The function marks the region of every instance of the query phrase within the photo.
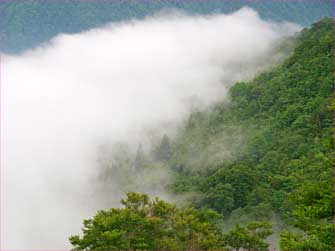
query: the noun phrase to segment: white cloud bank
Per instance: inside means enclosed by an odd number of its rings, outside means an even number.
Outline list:
[[[195,98],[204,105],[224,97],[229,86],[236,81],[250,77],[278,60],[283,55],[275,53],[275,45],[279,38],[292,34],[300,28],[291,24],[276,24],[263,21],[253,10],[245,8],[230,15],[200,16],[191,17],[181,14],[157,16],[138,21],[118,24],[73,35],[60,35],[44,46],[17,56],[3,55],[1,67],[2,167],[2,235],[5,249],[69,249],[68,235],[79,233],[82,220],[93,215],[100,206],[92,182],[96,174],[97,146],[104,140],[127,140],[138,143],[142,128],[156,126],[167,121],[178,122],[188,113],[191,99]]]

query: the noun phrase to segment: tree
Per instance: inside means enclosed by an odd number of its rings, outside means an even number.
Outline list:
[[[254,221],[256,222],[251,222],[245,227],[238,225],[232,230],[225,234],[223,238],[227,246],[234,249],[238,251],[242,248],[248,250],[268,250],[269,244],[265,242],[265,239],[272,234],[272,226],[270,222],[262,222]]]
[[[154,149],[154,157],[156,161],[160,161],[164,163],[165,163],[170,160],[172,155],[172,151],[169,137],[165,134],[162,139],[160,143],[157,148]]]
[[[146,161],[145,160],[145,155],[143,149],[142,144],[138,144],[140,145],[138,146],[135,158],[134,165],[134,169],[135,173],[139,173],[142,170],[144,166]]]
[[[246,197],[249,192],[253,190],[255,181],[255,176],[253,170],[249,167],[245,165],[234,165],[229,168],[224,167],[220,169],[213,175],[208,178],[205,184],[203,189],[206,195],[206,199],[210,207],[219,211],[229,211],[233,208],[243,207],[247,204]],[[225,205],[221,204],[225,202]],[[216,200],[215,202],[212,200]]]
[[[150,199],[147,194],[128,193],[126,198],[121,200],[122,208],[113,208],[107,211],[101,210],[91,219],[84,220],[83,236],[79,237],[78,235],[72,236],[69,239],[75,250],[163,250],[177,250],[200,249],[204,250],[211,249],[222,249],[222,235],[218,223],[220,215],[211,210],[198,210],[191,208],[178,208],[174,205],[159,199],[160,198]]]
[[[208,206],[213,209],[214,209],[219,212],[223,213],[227,213],[231,212],[232,209],[234,204],[234,191],[233,187],[229,184],[218,183],[218,184],[214,186],[209,188],[206,192],[204,197],[200,204]]]
[[[235,222],[245,222],[251,219],[266,220],[274,213],[280,217],[287,230],[289,225],[296,228],[298,233],[282,232],[280,247],[285,250],[334,250],[333,216],[334,212],[334,133],[333,123],[334,107],[333,93],[334,81],[334,21],[331,17],[325,19],[305,29],[291,40],[294,47],[290,56],[280,65],[256,77],[250,82],[237,83],[230,90],[230,103],[222,101],[205,110],[192,114],[178,132],[173,145],[173,160],[171,169],[176,170],[177,176],[173,191],[181,193],[196,194],[202,193],[200,197],[193,196],[191,203],[196,206],[207,207],[230,214],[229,220],[234,220],[236,215],[241,216]],[[243,226],[230,238],[243,243]]]
[[[294,226],[304,232],[298,234],[285,231],[281,233],[280,248],[284,250],[334,250],[334,226],[333,222],[334,210],[334,195],[333,188],[334,183],[331,181],[326,182],[324,181],[319,181],[319,183],[311,184],[313,183],[307,183],[299,189],[291,196],[291,200],[295,202],[296,205],[293,211],[294,221]]]

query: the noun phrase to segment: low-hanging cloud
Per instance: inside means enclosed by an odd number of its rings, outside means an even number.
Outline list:
[[[79,233],[83,218],[92,216],[101,205],[96,194],[94,181],[97,175],[97,147],[104,141],[124,141],[139,145],[144,128],[155,127],[168,122],[178,123],[187,115],[195,100],[197,105],[206,106],[225,97],[228,87],[236,81],[247,79],[286,56],[278,52],[276,47],[279,39],[297,31],[299,27],[292,24],[277,24],[264,21],[251,9],[245,8],[230,15],[190,16],[178,13],[160,15],[130,22],[115,24],[74,35],[60,35],[44,45],[20,55],[3,55],[1,69],[2,157],[2,228],[4,249],[62,249],[70,247],[67,238],[71,234]],[[112,201],[116,195],[111,193],[104,199]]]

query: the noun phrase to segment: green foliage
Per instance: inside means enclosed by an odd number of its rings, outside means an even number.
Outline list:
[[[159,249],[174,250],[197,249],[221,249],[225,248],[261,250],[270,248],[265,239],[272,233],[271,226],[267,221],[277,217],[284,223],[280,239],[280,249],[285,250],[334,250],[333,222],[334,208],[333,176],[334,156],[333,120],[334,104],[333,98],[334,68],[334,32],[332,19],[325,19],[304,30],[296,37],[294,53],[281,65],[260,75],[249,83],[239,82],[230,89],[231,102],[219,103],[204,111],[194,111],[172,141],[165,135],[153,149],[152,157],[145,154],[140,146],[133,162],[124,154],[124,163],[135,163],[135,169],[139,171],[138,175],[141,179],[146,176],[146,170],[167,170],[174,173],[175,177],[174,183],[169,185],[169,190],[187,199],[183,204],[191,206],[179,209],[172,205],[159,200],[150,200],[146,195],[128,194],[128,198],[122,201],[124,208],[101,211],[93,218],[84,222],[83,237],[75,236],[70,239],[76,249]],[[218,212],[226,215],[226,223],[242,223],[223,236],[218,225]]]
[[[228,198],[222,203],[221,207],[226,207],[231,203],[230,209],[246,206],[246,197],[253,188],[255,183],[255,178],[252,169],[247,166],[243,165],[235,165],[230,168],[225,169],[221,169],[209,177],[203,187],[203,191],[211,197],[214,197],[210,193],[214,190],[217,195],[227,197],[230,193],[232,202],[227,204]],[[213,208],[221,212],[220,205]]]
[[[179,208],[157,198],[151,200],[146,194],[128,193],[127,198],[120,201],[124,208],[113,208],[107,211],[100,210],[92,219],[84,220],[83,236],[79,237],[78,235],[72,236],[69,239],[75,250],[180,250],[199,249],[204,250],[223,249],[222,235],[218,225],[221,216],[214,211],[210,210],[198,210],[191,208]]]
[[[334,250],[333,244],[334,240],[334,224],[328,224],[327,225],[323,225],[315,229],[315,234],[293,233],[288,231],[284,231],[281,233],[280,246],[280,250]]]
[[[157,161],[165,163],[169,161],[171,159],[172,155],[172,151],[169,137],[166,135],[164,135],[160,143],[154,150],[153,154],[155,161]]]
[[[290,197],[295,202],[295,206],[293,212],[295,218],[294,225],[305,232],[299,234],[291,233],[286,231],[282,233],[280,245],[282,250],[333,250],[334,236],[334,226],[333,222],[334,210],[334,203],[333,184],[321,182],[317,183],[307,183],[300,188]]]
[[[139,171],[143,170],[145,163],[146,165],[147,160],[146,160],[142,145],[141,143],[138,147],[135,158],[134,163],[134,169],[136,173],[141,172]]]
[[[227,246],[236,250],[242,249],[251,250],[268,250],[269,244],[265,242],[265,238],[266,238],[272,234],[272,225],[268,222],[250,222],[246,227],[240,226],[242,225],[237,225],[234,229],[225,234],[223,238]]]
[[[333,234],[331,224],[333,213],[333,176],[334,156],[333,121],[334,103],[333,99],[334,67],[334,35],[333,20],[326,18],[304,30],[296,37],[294,53],[281,65],[260,75],[251,82],[241,82],[234,85],[230,90],[231,103],[219,103],[205,111],[195,111],[179,132],[172,146],[172,158],[168,163],[172,170],[176,171],[176,183],[169,188],[176,193],[198,193],[199,197],[192,197],[190,203],[196,207],[211,208],[228,216],[260,220],[268,220],[273,213],[280,216],[284,223],[284,228],[290,225],[299,229],[300,233],[283,232],[281,244],[282,249],[293,250],[321,248],[325,250],[334,248]]]
[[[219,212],[223,213],[223,214],[231,211],[234,205],[234,188],[229,184],[227,184],[219,183],[212,187],[209,187],[200,203],[209,206],[209,207],[214,209]]]

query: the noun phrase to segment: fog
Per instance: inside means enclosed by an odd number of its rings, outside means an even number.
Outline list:
[[[260,19],[257,13],[250,9],[245,8],[230,15],[190,16],[179,12],[163,13],[142,20],[113,24],[74,35],[59,35],[49,42],[21,55],[2,55],[1,73],[2,181],[2,237],[4,249],[69,249],[68,235],[79,234],[83,219],[94,215],[95,211],[105,206],[105,200],[116,206],[122,189],[111,191],[102,198],[96,184],[99,166],[97,159],[99,146],[105,142],[126,142],[135,148],[144,140],[147,128],[159,128],[163,125],[178,124],[194,106],[204,107],[227,97],[227,89],[236,81],[252,78],[255,74],[280,61],[285,55],[278,52],[278,40],[301,29],[297,25],[286,23],[271,23]]]

